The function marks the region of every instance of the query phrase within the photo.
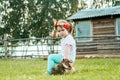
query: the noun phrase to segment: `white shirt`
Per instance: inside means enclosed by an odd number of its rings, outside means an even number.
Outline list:
[[[74,38],[73,39],[72,35],[68,35],[68,36],[61,40],[61,52],[64,56],[65,50],[65,48],[66,44],[70,44],[71,46],[70,52],[69,55],[69,59],[73,61],[74,62],[75,61],[76,53],[76,44]]]

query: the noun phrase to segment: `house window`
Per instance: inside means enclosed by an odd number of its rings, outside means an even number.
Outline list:
[[[120,36],[120,18],[119,17],[116,21],[116,26],[117,24],[116,28],[116,32],[117,36]],[[118,38],[116,38],[120,40],[120,37]]]
[[[92,36],[92,32],[91,23],[90,21],[82,21],[78,22],[78,24],[76,26],[76,36],[78,37],[77,40],[79,42],[84,42],[93,41],[91,40],[93,39],[88,37]]]

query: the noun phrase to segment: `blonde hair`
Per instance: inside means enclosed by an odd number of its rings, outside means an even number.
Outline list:
[[[74,32],[74,28],[73,24],[70,24],[72,23],[65,20],[61,20],[63,19],[59,20],[58,19],[58,23],[65,23],[69,25],[70,29],[69,30],[65,29],[71,34]],[[50,34],[50,36],[54,37],[58,37],[57,27],[54,27],[54,29]]]
[[[62,20],[62,19],[57,22],[59,23],[65,23],[69,25],[70,29],[66,31],[68,31],[70,33],[74,32],[73,31],[72,28],[72,24],[69,22],[65,20]]]

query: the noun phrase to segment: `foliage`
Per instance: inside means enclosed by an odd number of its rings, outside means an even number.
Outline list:
[[[47,67],[47,61],[45,61],[38,59],[10,59],[12,60],[8,59],[7,60],[1,59],[0,62],[0,80],[120,80],[120,64],[119,66],[120,62],[120,59],[110,58],[105,58],[103,59],[84,59],[76,60],[75,64],[74,65],[76,69],[76,73],[72,74],[62,75],[53,76],[55,75],[48,76],[50,75],[45,74]]]
[[[80,0],[80,4],[78,5],[80,5],[79,9],[92,8],[90,9],[95,8],[102,8],[114,6],[119,6],[120,4],[120,0]]]
[[[11,37],[12,38],[18,39],[19,38],[39,37],[45,37],[49,35],[49,33],[53,27],[53,18],[60,19],[65,19],[72,14],[77,11],[78,7],[78,0],[1,0],[0,2],[2,6],[2,23],[3,27],[0,27],[0,35],[3,35],[5,33],[9,34]]]
[[[54,18],[59,19],[65,19],[70,16],[74,13],[78,11],[78,9],[93,8],[100,8],[104,7],[115,6],[120,5],[120,1],[118,0],[0,0],[0,9],[2,18],[2,22],[0,22],[1,23],[0,30],[0,35],[2,35],[6,33],[10,35],[12,39],[13,38],[17,39],[20,38],[39,37],[45,37],[49,35],[49,33],[53,28],[53,23],[52,19]]]

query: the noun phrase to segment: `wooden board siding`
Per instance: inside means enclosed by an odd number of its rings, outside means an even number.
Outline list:
[[[120,41],[116,41],[110,42],[112,41],[108,42],[110,41],[105,41],[101,42],[92,42],[80,43],[82,42],[78,43],[77,44],[77,54],[80,55],[96,55],[94,54],[101,55],[120,55]]]
[[[93,35],[115,35],[115,23],[114,19],[102,19],[98,20],[94,20],[92,21],[93,25]]]
[[[97,48],[96,44],[88,42],[79,42],[81,43],[77,43],[77,54],[83,55],[96,54],[97,52]]]
[[[91,22],[92,26],[93,30],[92,28],[93,32],[92,31],[93,35],[93,41],[89,42],[78,42],[77,45],[77,54],[84,55],[97,55],[95,54],[100,55],[120,55],[120,40],[117,40],[117,37],[111,35],[116,35],[116,19],[108,18],[110,19],[100,19],[92,20]],[[99,37],[94,37],[94,36],[98,36]],[[104,36],[101,36],[102,35]]]

